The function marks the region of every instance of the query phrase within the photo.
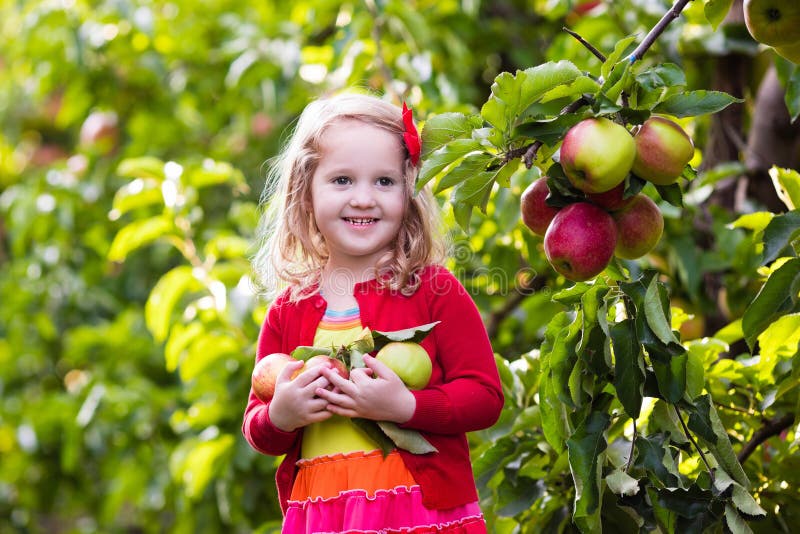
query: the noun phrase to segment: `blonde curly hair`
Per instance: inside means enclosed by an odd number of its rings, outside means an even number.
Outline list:
[[[291,135],[279,154],[271,160],[262,202],[264,209],[257,235],[258,248],[253,258],[253,280],[258,292],[271,299],[286,285],[291,286],[291,300],[299,300],[317,292],[322,270],[329,257],[328,249],[313,217],[311,190],[311,181],[321,156],[321,139],[327,128],[335,122],[344,119],[357,120],[384,129],[397,136],[398,142],[403,143],[404,127],[400,108],[375,96],[351,91],[311,102],[302,112]],[[376,263],[376,276],[384,288],[407,294],[413,293],[419,286],[418,272],[427,265],[442,262],[447,254],[438,205],[427,187],[414,195],[415,182],[418,171],[407,155],[404,162],[403,179],[407,194],[405,215],[392,249]]]

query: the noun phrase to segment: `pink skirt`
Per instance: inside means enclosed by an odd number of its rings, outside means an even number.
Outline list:
[[[422,492],[405,467],[398,453],[393,452],[384,460],[379,450],[371,453],[360,452],[315,458],[298,462],[299,471],[285,517],[282,534],[309,534],[334,533],[357,534],[366,533],[429,534],[440,533],[487,534],[486,525],[477,502],[445,510],[427,509],[422,502]],[[364,472],[374,473],[372,483],[364,484]]]

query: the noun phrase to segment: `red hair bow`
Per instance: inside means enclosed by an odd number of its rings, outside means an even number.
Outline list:
[[[404,101],[402,111],[402,119],[404,124],[405,130],[403,134],[404,141],[408,151],[411,162],[415,166],[418,164],[421,150],[421,143],[419,134],[413,120],[412,112]]]

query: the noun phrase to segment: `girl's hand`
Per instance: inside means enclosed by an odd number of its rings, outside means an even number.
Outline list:
[[[332,413],[326,410],[327,400],[316,396],[316,391],[323,390],[331,385],[326,377],[321,375],[322,366],[316,366],[306,370],[292,380],[290,376],[303,367],[304,361],[289,362],[278,375],[273,398],[269,405],[269,416],[274,426],[285,432],[290,432],[309,424],[322,421],[331,417]]]
[[[332,391],[320,387],[315,391],[316,395],[328,402],[326,409],[333,413],[350,418],[357,417],[381,421],[388,421],[405,424],[413,415],[416,408],[416,399],[398,376],[387,366],[369,355],[364,355],[365,368],[352,369],[349,380],[340,377],[333,369],[325,368],[321,372],[334,387]]]

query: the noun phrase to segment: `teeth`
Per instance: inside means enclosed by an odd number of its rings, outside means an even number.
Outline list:
[[[375,221],[377,219],[369,218],[348,218],[346,219],[349,223],[357,225],[366,225],[371,223]]]

